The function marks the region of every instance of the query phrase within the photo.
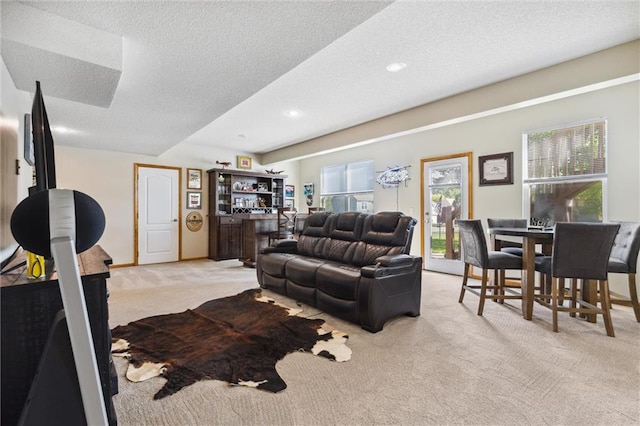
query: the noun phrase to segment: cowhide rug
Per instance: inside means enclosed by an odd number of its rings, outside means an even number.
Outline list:
[[[340,362],[350,360],[351,350],[346,344],[348,336],[341,332],[329,329],[321,319],[308,319],[296,315],[302,311],[288,308],[262,296],[260,289],[252,289],[233,296],[209,301],[192,310],[171,314],[154,316],[132,322],[125,326],[118,326],[112,330],[113,341],[112,350],[113,355],[125,356],[129,361],[126,377],[135,383],[160,375],[167,379],[166,384],[155,394],[154,399],[159,399],[173,394],[199,380],[214,379],[275,392],[285,389],[286,384],[276,371],[275,364],[289,353],[297,351],[309,352]]]

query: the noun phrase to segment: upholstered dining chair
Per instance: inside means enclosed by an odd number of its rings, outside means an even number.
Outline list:
[[[638,255],[640,248],[640,223],[630,222],[614,222],[620,224],[620,228],[614,241],[613,246],[609,260],[608,269],[608,273],[620,273],[628,275],[629,295],[631,296],[628,298],[610,292],[610,303],[632,306],[637,321],[640,322],[640,309],[637,291],[636,274]]]
[[[527,228],[527,219],[497,218],[488,218],[487,223],[489,228]],[[503,240],[505,241],[501,241],[501,251],[522,257],[523,255],[523,251],[522,244],[518,242]],[[506,277],[507,280],[521,280],[521,273],[519,277],[513,276]],[[541,253],[536,253],[536,256],[543,254]]]
[[[552,310],[552,328],[554,332],[558,332],[558,311],[568,311],[572,317],[575,313],[603,315],[607,336],[615,337],[610,314],[609,290],[607,278],[609,262],[612,246],[620,225],[606,223],[564,223],[560,222],[555,225],[552,256],[544,256],[536,258],[536,270],[551,276],[551,294],[538,294],[535,301]],[[599,288],[600,298],[600,307],[597,306],[597,300],[586,300],[588,292],[585,291],[585,280],[592,280],[596,282]],[[567,278],[571,279],[571,285],[570,294],[564,295],[564,282]],[[560,298],[571,301],[568,307],[559,305]],[[578,297],[577,284],[578,279],[583,282],[583,286]]]
[[[268,244],[271,245],[272,240],[288,239],[292,239],[294,235],[295,229],[297,210],[292,207],[277,207],[277,230],[273,232],[269,233]]]
[[[489,250],[483,228],[480,220],[465,220],[457,219],[456,223],[459,229],[460,239],[464,264],[464,275],[458,302],[462,303],[466,290],[480,297],[477,315],[482,315],[485,301],[488,297],[495,300],[514,299],[522,299],[522,295],[509,288],[505,287],[505,270],[515,269],[522,270],[522,257],[500,251]],[[471,265],[482,269],[481,285],[473,285],[468,283],[469,273]],[[488,270],[497,271],[493,284],[488,286]],[[487,296],[487,289],[493,289],[493,294]]]
[[[488,228],[527,228],[528,224],[527,219],[493,218],[487,218]],[[523,254],[522,244],[517,242],[503,241],[501,251],[511,254],[522,256]],[[543,253],[536,252],[535,256],[543,256]]]

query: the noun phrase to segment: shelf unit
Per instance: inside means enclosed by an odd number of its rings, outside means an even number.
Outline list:
[[[287,176],[270,174],[221,169],[211,169],[207,171],[209,180],[209,258],[216,260],[243,258],[243,250],[242,219],[250,215],[262,214],[269,215],[277,213],[277,207],[284,205],[284,187]]]
[[[209,175],[212,201],[210,214],[214,215],[237,214],[268,214],[275,213],[276,209],[284,204],[284,183],[287,176],[251,173],[219,169],[208,170]]]

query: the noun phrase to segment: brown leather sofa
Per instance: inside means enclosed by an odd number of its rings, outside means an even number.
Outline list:
[[[261,287],[272,290],[336,316],[361,325],[364,329],[374,333],[380,331],[387,320],[398,315],[418,316],[420,312],[422,258],[409,254],[416,219],[397,212],[383,212],[372,214],[362,214],[357,212],[335,213],[318,212],[311,215],[306,219],[303,229],[297,240],[281,240],[262,250],[257,259],[257,277]]]

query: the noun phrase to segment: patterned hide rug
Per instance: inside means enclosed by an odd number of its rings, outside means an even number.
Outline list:
[[[302,311],[288,308],[262,296],[260,289],[251,289],[234,296],[209,301],[196,308],[179,313],[148,317],[113,329],[112,354],[128,358],[129,364],[126,376],[130,381],[137,382],[158,376],[166,378],[168,382],[155,394],[154,399],[159,399],[173,394],[199,380],[210,379],[222,380],[232,384],[254,387],[276,393],[286,388],[286,384],[276,371],[275,364],[288,354],[297,351],[309,352],[340,362],[350,360],[351,350],[346,344],[348,336],[341,332],[329,329],[323,320],[304,318],[296,315]]]

